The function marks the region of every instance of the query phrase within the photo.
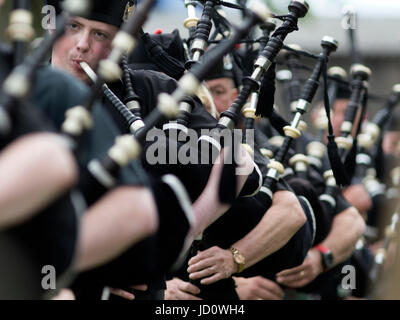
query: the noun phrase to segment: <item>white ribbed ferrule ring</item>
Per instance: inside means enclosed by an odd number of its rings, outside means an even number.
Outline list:
[[[179,113],[179,107],[176,101],[173,97],[168,94],[164,93],[161,93],[158,98],[158,109],[163,115],[169,119],[172,119],[178,117]]]
[[[113,48],[117,48],[125,54],[127,55],[131,53],[134,49],[136,46],[137,42],[134,37],[124,31],[119,31],[115,37],[112,43]]]
[[[7,29],[7,34],[10,39],[14,41],[22,41],[27,42],[31,41],[34,36],[35,32],[32,26],[33,19],[32,14],[30,11],[23,9],[17,9],[12,11],[10,15],[10,23]]]
[[[271,14],[266,5],[265,5],[261,2],[258,0],[253,0],[249,3],[248,8],[255,14],[264,22],[265,22],[270,18],[272,17]]]
[[[66,119],[62,126],[62,131],[74,136],[78,136],[82,134],[83,130],[90,130],[93,126],[93,121],[91,113],[87,109],[82,106],[76,106],[66,111]]]
[[[114,82],[121,78],[122,74],[122,71],[119,65],[113,61],[109,59],[105,60],[100,61],[99,68],[99,75],[107,82]]]
[[[131,135],[124,135],[117,138],[115,143],[113,147],[109,151],[108,155],[118,164],[122,167],[128,165],[131,161],[139,157],[141,151],[141,147],[138,141]]]

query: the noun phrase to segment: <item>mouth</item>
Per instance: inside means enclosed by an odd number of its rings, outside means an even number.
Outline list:
[[[94,83],[98,82],[97,81],[97,77],[96,73],[92,70],[88,63],[84,62],[81,62],[80,65],[82,69],[90,80]]]
[[[75,69],[80,72],[84,72],[83,68],[81,67],[81,63],[86,61],[82,59],[72,59],[72,64]]]

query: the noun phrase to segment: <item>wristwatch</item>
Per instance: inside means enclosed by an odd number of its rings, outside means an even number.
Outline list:
[[[238,265],[238,269],[237,273],[241,273],[243,271],[245,264],[245,257],[236,249],[232,247],[231,249],[230,249],[233,256],[234,262]]]
[[[334,262],[333,255],[330,249],[322,245],[318,245],[314,247],[320,252],[322,260],[322,265],[324,269],[324,271],[326,271],[332,267]]]

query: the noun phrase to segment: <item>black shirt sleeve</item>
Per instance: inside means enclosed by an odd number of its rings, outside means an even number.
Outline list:
[[[66,73],[47,67],[43,67],[37,74],[33,95],[33,102],[35,107],[46,116],[47,119],[52,122],[57,131],[60,131],[65,118],[67,110],[78,105],[84,104],[89,92],[87,87],[81,82]],[[99,103],[95,105],[92,113],[94,125],[92,129],[82,135],[78,152],[76,152],[77,160],[82,172],[89,162],[93,159],[102,159],[113,145],[117,136],[121,135],[121,132],[111,119],[103,105]],[[119,178],[119,182],[123,184],[145,184],[145,176],[137,162],[132,162],[130,165],[122,169]]]

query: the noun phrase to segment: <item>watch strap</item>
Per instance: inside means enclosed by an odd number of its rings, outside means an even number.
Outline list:
[[[328,248],[324,246],[319,244],[320,245],[316,245],[315,248],[321,252],[321,253],[326,254],[330,252],[330,248],[329,250]]]
[[[332,253],[330,249],[322,245],[316,245],[315,248],[320,252],[321,256],[321,261],[324,271],[324,272],[330,269],[331,266],[329,265],[328,264],[327,260],[329,255],[332,255]]]
[[[240,251],[233,247],[230,248],[232,249],[230,249],[234,259],[235,264],[239,265],[238,266],[238,270],[237,273],[241,273],[244,269],[245,263],[239,263],[236,261],[236,257],[237,255],[241,255]]]

